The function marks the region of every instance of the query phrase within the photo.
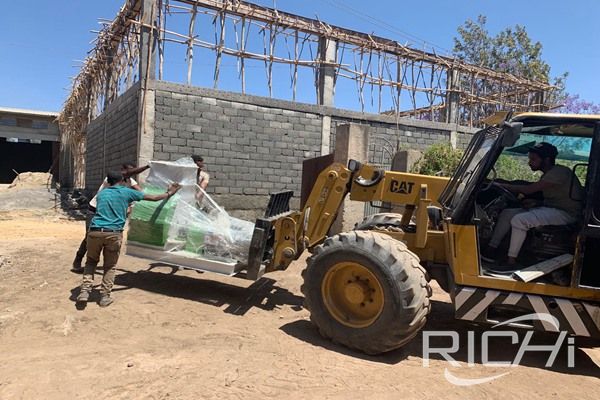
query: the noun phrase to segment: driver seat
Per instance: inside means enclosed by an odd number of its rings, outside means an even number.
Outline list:
[[[546,225],[530,229],[528,235],[530,242],[530,247],[536,255],[536,258],[546,259],[567,253],[573,254],[577,235],[581,227],[580,222],[566,225]]]

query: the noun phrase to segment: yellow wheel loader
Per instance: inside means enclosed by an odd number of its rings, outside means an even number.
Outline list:
[[[567,331],[574,335],[600,338],[600,116],[524,113],[497,123],[475,134],[453,176],[446,178],[383,170],[356,161],[328,166],[319,174],[301,211],[289,211],[290,191],[272,195],[265,217],[256,221],[245,278],[257,279],[265,273],[285,269],[306,250],[312,253],[302,274],[305,306],[322,335],[349,347],[374,355],[400,347],[413,338],[425,324],[431,307],[429,279],[433,277],[450,296],[458,319],[488,324],[519,320],[519,316],[535,313],[552,316],[510,324],[517,327],[548,331]],[[481,250],[488,241],[503,209],[519,206],[520,200],[497,183],[529,180],[513,174],[519,171],[527,172],[527,151],[538,142],[550,142],[558,148],[557,162],[572,168],[572,179],[579,179],[585,190],[585,197],[573,199],[582,203],[583,213],[575,224],[531,228],[518,259],[523,269],[511,274],[498,274],[481,259]],[[330,235],[330,229],[347,194],[352,202],[383,202],[403,212],[375,214],[359,221],[353,231]],[[540,177],[526,176],[531,181]]]

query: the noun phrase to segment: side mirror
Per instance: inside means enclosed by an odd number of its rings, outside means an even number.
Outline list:
[[[501,145],[504,147],[513,147],[516,143],[520,136],[521,131],[523,126],[523,122],[504,122],[503,125],[504,130]]]

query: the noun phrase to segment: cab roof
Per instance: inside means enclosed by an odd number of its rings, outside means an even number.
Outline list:
[[[530,112],[526,112],[515,115],[510,121],[523,122],[524,126],[551,125],[585,124],[594,124],[600,121],[600,115],[590,114],[572,114],[550,113]]]
[[[553,135],[564,136],[587,137],[593,136],[594,128],[596,124],[600,122],[600,115],[588,114],[569,114],[553,113],[531,112],[525,112],[521,113],[515,113],[511,119],[512,122],[523,122],[523,132],[535,132]],[[506,119],[508,112],[498,112],[482,121],[488,125],[494,125],[499,124]]]

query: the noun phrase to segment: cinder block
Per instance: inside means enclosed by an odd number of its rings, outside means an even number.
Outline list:
[[[229,187],[219,186],[215,187],[214,188],[215,193],[222,194],[228,194],[229,192]]]
[[[201,101],[202,103],[215,106],[217,105],[217,100],[213,98],[203,97],[202,96]]]
[[[239,113],[239,110],[234,108],[225,108],[223,111],[224,114],[228,116],[233,116],[242,115],[237,113]]]
[[[201,133],[202,131],[202,126],[194,123],[190,124],[185,125],[185,129],[190,132],[194,132]]]
[[[205,144],[206,144],[199,140],[193,139],[187,139],[186,144],[189,147],[203,148],[202,147],[206,148],[207,147],[202,145]]]
[[[169,153],[157,152],[155,150],[153,157],[156,160],[166,161],[169,160]]]
[[[215,112],[209,111],[205,111],[207,112],[202,112],[202,113],[201,117],[208,120],[215,120],[217,119],[217,115]]]

